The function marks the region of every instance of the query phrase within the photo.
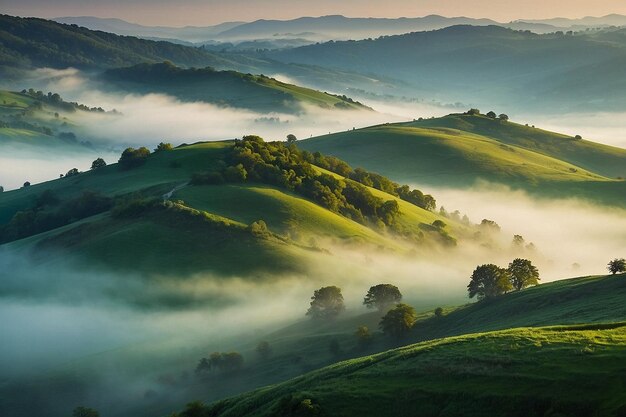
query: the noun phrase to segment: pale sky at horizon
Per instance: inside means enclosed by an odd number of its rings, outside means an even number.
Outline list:
[[[318,0],[314,2],[307,0],[0,0],[0,13],[22,16],[31,16],[47,18],[74,16],[114,17],[141,24],[175,26],[198,25],[210,25],[228,21],[251,21],[259,19],[290,19],[303,16],[319,16],[333,14],[340,14],[351,17],[416,17],[434,14],[449,16],[485,17],[504,22],[520,19],[537,19],[558,17],[577,18],[588,16],[602,16],[614,13],[626,15],[626,0],[567,0],[471,0],[391,0],[379,1],[357,0]]]

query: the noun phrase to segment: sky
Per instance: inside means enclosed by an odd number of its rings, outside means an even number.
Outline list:
[[[519,19],[536,19],[558,17],[577,18],[587,16],[602,16],[613,13],[626,14],[626,1],[622,0],[465,0],[389,0],[383,1],[361,0],[318,0],[314,2],[307,0],[0,0],[0,13],[22,16],[33,16],[46,18],[74,16],[114,17],[141,24],[175,26],[198,25],[209,25],[229,21],[251,21],[259,19],[289,19],[304,16],[319,16],[331,14],[341,14],[352,17],[415,17],[433,14],[448,16],[486,17],[503,22]]]

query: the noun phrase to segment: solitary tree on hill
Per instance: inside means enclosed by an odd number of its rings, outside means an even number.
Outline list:
[[[529,286],[538,285],[539,277],[538,269],[532,265],[531,261],[526,259],[517,258],[510,263],[507,270],[509,275],[512,286],[518,291]]]
[[[297,141],[297,137],[293,134],[288,134],[287,137],[287,143],[295,143]]]
[[[509,275],[506,269],[501,268],[493,264],[485,264],[477,267],[472,274],[470,282],[468,286],[469,297],[472,298],[476,296],[479,300],[495,298],[509,291],[513,288],[509,279]]]
[[[502,121],[506,121],[505,122],[509,120],[509,116],[505,114],[501,114],[497,117]]]
[[[607,269],[614,275],[618,273],[626,272],[626,261],[624,258],[618,259],[616,258],[608,263]]]
[[[311,299],[310,307],[307,312],[306,315],[310,316],[315,319],[333,319],[345,310],[344,299],[340,288],[335,286],[330,286],[326,287],[323,287],[315,291]]]
[[[395,338],[401,338],[409,332],[415,323],[417,318],[415,310],[412,306],[401,303],[389,311],[381,320],[379,324],[380,328],[385,334]]]
[[[371,287],[368,291],[364,299],[363,304],[368,308],[376,308],[382,312],[386,312],[393,305],[399,303],[402,299],[402,295],[398,287],[390,284],[379,284]]]
[[[497,116],[495,112],[491,111],[487,113],[486,116],[492,119],[496,119]]]
[[[91,170],[93,170],[104,167],[106,166],[106,162],[101,158],[97,158],[97,159],[93,161],[91,166]]]
[[[359,326],[356,331],[355,334],[357,341],[359,347],[364,348],[368,346],[371,343],[372,339],[372,335],[368,327],[366,326]]]

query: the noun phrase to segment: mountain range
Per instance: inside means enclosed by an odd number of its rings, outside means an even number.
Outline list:
[[[518,20],[506,23],[493,20],[462,17],[446,17],[438,15],[430,15],[422,17],[404,17],[395,19],[385,18],[354,18],[337,15],[315,17],[304,17],[288,20],[259,20],[251,22],[230,22],[204,27],[183,27],[179,28],[158,26],[146,26],[127,22],[120,19],[100,18],[91,16],[73,17],[61,17],[53,19],[58,22],[86,27],[90,29],[110,32],[122,35],[175,39],[181,41],[199,43],[211,41],[236,42],[265,39],[288,38],[304,38],[312,42],[334,40],[361,39],[386,35],[393,35],[411,32],[435,30],[456,25],[471,25],[476,26],[497,25],[517,30],[528,30],[538,33],[547,33],[551,32],[626,25],[626,16],[618,15],[609,15],[602,17],[589,17],[578,19]]]

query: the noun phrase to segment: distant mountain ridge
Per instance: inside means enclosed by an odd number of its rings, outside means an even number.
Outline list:
[[[190,42],[198,42],[205,41],[220,33],[245,23],[246,22],[227,22],[211,26],[202,27],[194,26],[177,27],[155,26],[147,26],[115,18],[102,18],[90,16],[81,16],[79,17],[62,17],[51,19],[59,23],[82,26],[94,30],[99,30],[114,33],[120,35],[162,38],[172,38]]]
[[[626,62],[626,29],[615,29],[596,32],[537,34],[530,32],[513,30],[494,25],[488,26],[459,25],[438,30],[383,37],[372,40],[329,42],[286,50],[265,52],[262,57],[290,64],[313,65],[330,69],[356,72],[374,77],[384,77],[408,83],[404,91],[411,91],[416,96],[425,96],[440,100],[454,100],[477,105],[503,106],[512,111],[534,110],[543,112],[600,110],[605,111],[618,111],[626,108],[626,79],[621,70]]]
[[[517,30],[528,30],[538,33],[547,33],[563,30],[577,30],[594,27],[622,26],[626,25],[626,16],[614,14],[601,17],[587,17],[580,19],[570,19],[560,18],[535,20],[521,19],[510,22],[500,22],[487,18],[449,17],[437,15],[429,15],[421,17],[383,18],[353,18],[340,15],[331,15],[316,17],[302,17],[286,20],[271,20],[261,19],[251,22],[227,22],[215,25],[178,27],[156,26],[146,26],[114,18],[102,18],[90,16],[72,17],[60,17],[52,20],[66,24],[74,24],[94,30],[101,30],[123,35],[130,35],[148,38],[176,39],[187,42],[200,43],[212,40],[225,42],[294,37],[294,35],[302,36],[312,41],[360,39],[385,35],[393,35],[419,31],[435,30],[456,25],[468,25],[479,26],[496,25]]]

